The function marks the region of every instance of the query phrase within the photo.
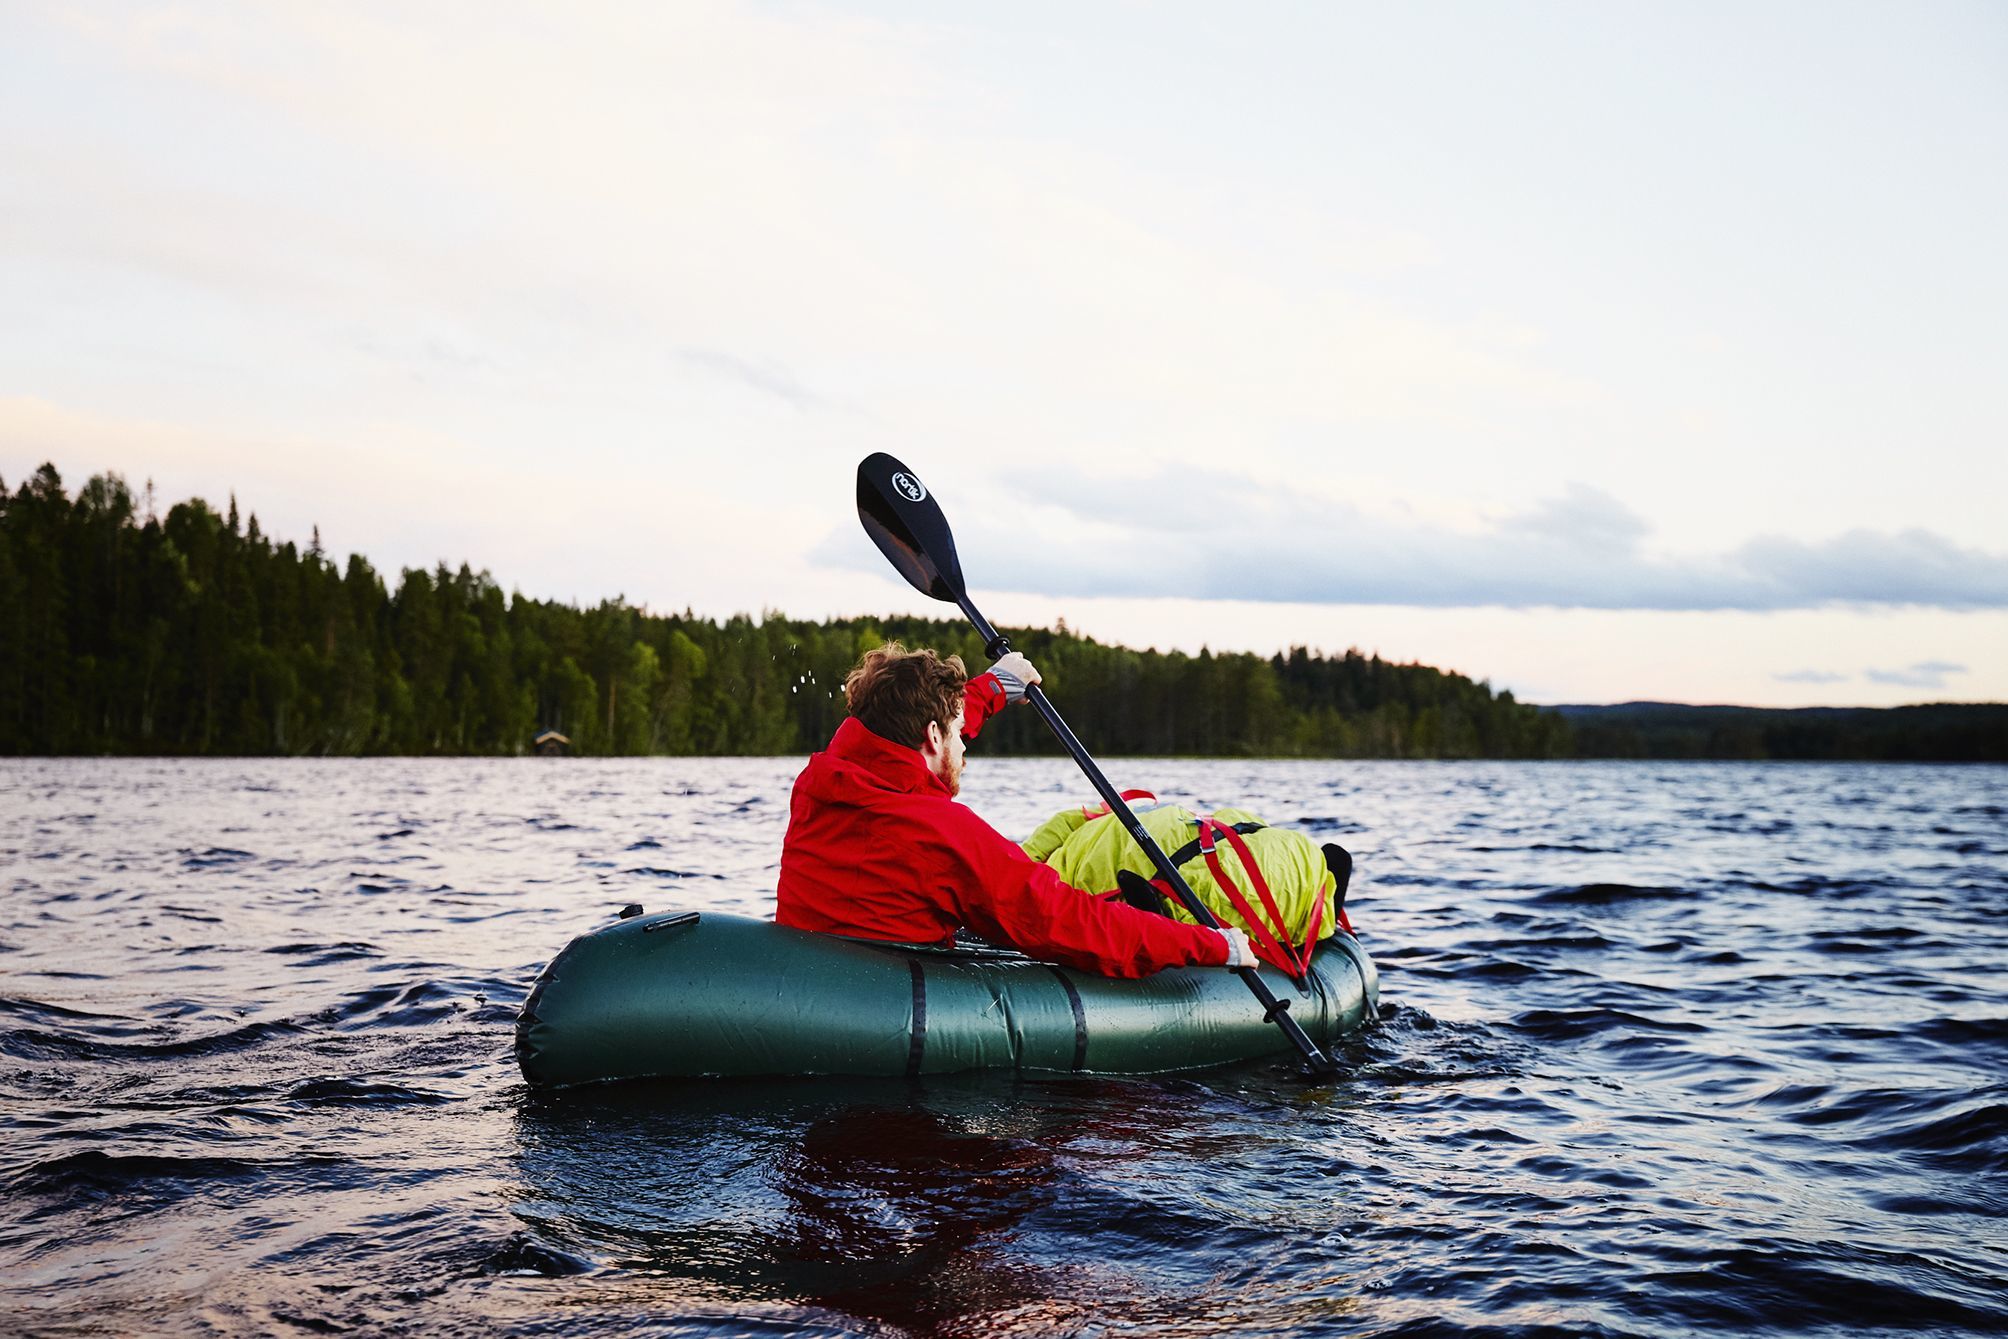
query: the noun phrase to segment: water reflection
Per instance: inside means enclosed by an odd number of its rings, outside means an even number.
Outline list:
[[[1107,1190],[1083,1185],[1085,1164],[1144,1157],[1191,1116],[1192,1086],[1132,1081],[1029,1082],[990,1075],[922,1084],[865,1081],[657,1086],[594,1089],[528,1098],[517,1120],[522,1181],[516,1212],[552,1245],[638,1273],[682,1280],[684,1299],[753,1298],[837,1313],[919,1334],[997,1333],[1000,1312],[1032,1327],[1087,1310],[1109,1262],[1069,1261],[1055,1239],[1073,1235],[1070,1190],[1101,1200]]]

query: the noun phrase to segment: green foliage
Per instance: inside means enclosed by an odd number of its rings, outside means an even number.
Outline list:
[[[304,550],[265,537],[256,518],[191,500],[145,517],[118,475],[96,476],[70,501],[54,468],[46,465],[10,496],[0,486],[0,754],[509,754],[525,752],[538,729],[558,729],[586,754],[798,754],[823,746],[843,717],[842,680],[861,653],[891,637],[984,664],[983,649],[963,622],[905,618],[796,622],[773,612],[715,620],[640,610],[617,598],[587,609],[512,595],[470,568],[403,571],[394,590],[358,555],[338,570],[314,539]],[[1100,644],[1062,628],[1011,631],[1014,643],[1034,659],[1090,748],[1109,754],[1406,757],[1553,757],[1569,752],[1567,725],[1462,676],[1360,655],[1163,654]],[[1055,753],[1059,748],[1032,712],[1011,712],[984,732],[989,754]]]

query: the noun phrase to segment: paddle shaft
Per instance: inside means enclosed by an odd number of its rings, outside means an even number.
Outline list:
[[[1170,859],[1094,761],[1039,685],[1028,685],[1026,695],[1117,818],[1148,857],[1186,909],[1200,925],[1219,931],[1220,922],[1196,895]],[[1288,1002],[1279,1000],[1254,968],[1233,968],[1264,1009],[1264,1017],[1277,1025],[1313,1073],[1332,1074],[1337,1068],[1288,1012]],[[980,613],[965,593],[957,601],[994,660],[1010,652],[1010,643]]]

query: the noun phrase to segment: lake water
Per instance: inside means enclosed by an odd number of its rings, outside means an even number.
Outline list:
[[[10,1334],[156,1333],[1331,1334],[1417,1335],[2001,1333],[2008,1320],[2008,769],[1881,766],[1118,761],[1111,776],[1202,808],[1241,803],[1357,854],[1353,917],[1383,973],[1385,1018],[1341,1050],[1343,1079],[1308,1088],[1267,1062],[1159,1079],[720,1083],[529,1094],[510,1055],[515,1011],[544,960],[628,902],[767,914],[795,759],[667,760],[0,761],[0,1331]],[[964,798],[1009,833],[1087,792],[1067,762],[973,758]]]

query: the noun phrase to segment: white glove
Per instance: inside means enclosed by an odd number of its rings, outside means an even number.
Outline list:
[[[1023,702],[1028,687],[1041,681],[1039,673],[1024,655],[1014,651],[1000,658],[988,671],[997,678],[1006,695],[1007,705]]]
[[[1227,942],[1228,955],[1225,967],[1232,969],[1258,966],[1258,960],[1245,933],[1240,929],[1232,927],[1221,927],[1218,931]]]

